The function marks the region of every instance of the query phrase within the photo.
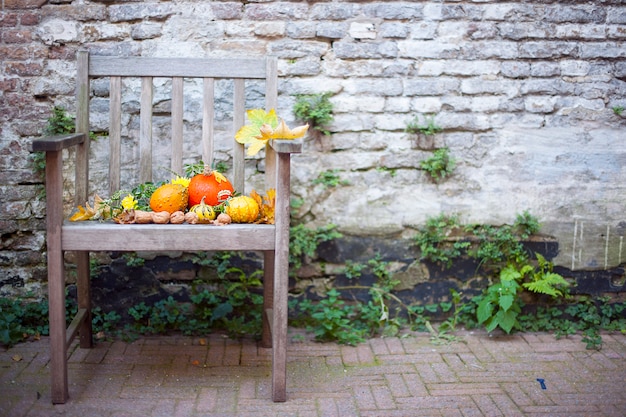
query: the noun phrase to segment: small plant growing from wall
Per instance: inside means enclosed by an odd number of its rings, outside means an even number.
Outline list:
[[[406,127],[405,132],[413,134],[420,134],[428,136],[431,136],[442,131],[442,128],[436,124],[434,115],[427,115],[423,116],[424,121],[420,123],[420,117],[418,115],[408,122]]]
[[[333,113],[334,108],[332,103],[330,102],[331,92],[310,94],[300,94],[296,95],[296,101],[293,108],[294,115],[299,119],[310,124],[311,130],[317,132],[322,135],[330,135],[328,128],[329,124],[334,120]]]
[[[448,148],[440,148],[434,152],[432,156],[420,162],[420,168],[428,173],[430,177],[434,182],[439,183],[452,174],[456,166],[456,161],[450,154]]]
[[[436,134],[441,132],[444,130],[435,122],[435,115],[429,114],[423,116],[417,115],[410,121],[406,123],[405,132],[413,136],[415,140],[415,144],[416,148],[426,150],[431,150],[435,148],[435,142]]]
[[[75,132],[75,123],[73,118],[69,116],[64,108],[59,106],[54,106],[52,110],[52,115],[48,118],[46,127],[44,130],[43,134],[49,136],[68,134]],[[32,154],[32,160],[34,169],[38,174],[42,174],[45,170],[45,152],[36,152]]]

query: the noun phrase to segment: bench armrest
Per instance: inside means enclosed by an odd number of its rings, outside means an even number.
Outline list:
[[[87,139],[87,135],[83,133],[76,133],[72,134],[49,136],[40,138],[33,140],[30,146],[31,152],[46,151],[58,151],[83,143]]]
[[[280,153],[302,153],[303,141],[301,137],[300,139],[286,140],[282,140],[278,139],[269,141],[269,144],[275,152]]]

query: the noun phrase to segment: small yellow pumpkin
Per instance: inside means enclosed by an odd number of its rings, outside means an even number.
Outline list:
[[[205,197],[202,197],[201,202],[193,206],[188,211],[196,214],[198,218],[198,223],[211,223],[216,217],[216,213],[212,206],[205,203]]]
[[[231,218],[233,223],[253,223],[258,219],[259,213],[259,207],[257,202],[252,197],[240,195],[229,199],[225,205],[225,211]]]

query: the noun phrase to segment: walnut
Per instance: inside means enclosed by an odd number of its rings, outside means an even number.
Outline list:
[[[175,224],[182,224],[185,220],[185,214],[181,211],[176,211],[170,215],[170,223]]]
[[[187,212],[184,216],[185,223],[186,222],[190,224],[197,224],[198,222],[198,217],[196,213],[191,212]]]
[[[170,218],[170,213],[166,211],[162,211],[160,212],[153,212],[152,215],[152,219],[154,223],[159,224],[166,224],[169,222]]]
[[[214,223],[216,225],[226,225],[231,223],[232,221],[231,217],[228,214],[224,213],[220,213],[217,217]]]
[[[152,223],[152,212],[136,210],[134,210],[134,222],[139,224],[143,224]]]

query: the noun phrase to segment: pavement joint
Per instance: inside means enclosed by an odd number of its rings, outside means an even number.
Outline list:
[[[288,348],[288,402],[274,404],[270,399],[271,386],[270,373],[271,349],[262,348],[250,338],[235,342],[215,333],[202,338],[177,335],[143,337],[133,342],[105,341],[88,350],[72,346],[69,359],[70,400],[61,406],[50,403],[48,339],[28,342],[0,351],[0,417],[32,417],[58,415],[81,417],[96,415],[103,417],[187,417],[204,416],[245,417],[278,416],[310,417],[517,416],[592,416],[623,417],[626,406],[626,334],[603,334],[604,346],[600,351],[586,350],[578,335],[559,340],[548,334],[534,333],[492,337],[482,331],[460,333],[460,340],[447,345],[434,345],[426,333],[418,333],[405,338],[372,339],[355,347],[313,342],[309,336],[292,341]]]

